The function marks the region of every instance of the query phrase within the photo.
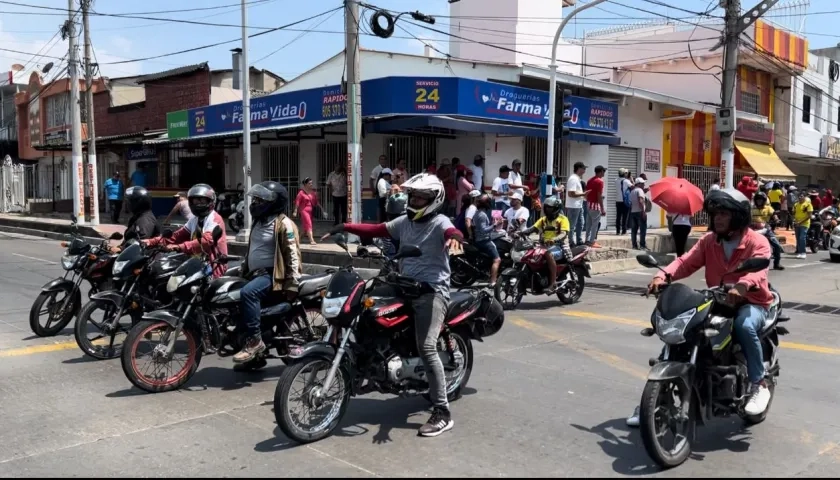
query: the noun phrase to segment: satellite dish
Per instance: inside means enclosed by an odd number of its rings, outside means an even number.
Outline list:
[[[53,66],[53,62],[49,62],[41,69],[44,74],[48,73]]]

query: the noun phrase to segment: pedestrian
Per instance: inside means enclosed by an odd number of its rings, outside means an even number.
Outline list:
[[[645,180],[640,177],[635,180],[635,184],[634,188],[631,192],[631,210],[630,214],[631,238],[632,248],[636,250],[640,249],[647,250],[646,241],[647,220],[645,187]],[[640,233],[640,240],[638,236]]]
[[[499,169],[499,176],[494,179],[491,189],[491,193],[493,197],[494,205],[494,210],[499,210],[503,212],[510,206],[509,194],[510,196],[509,176],[511,169],[506,165],[502,165]]]
[[[709,189],[709,192],[716,190],[720,190],[720,179],[715,177]]]
[[[130,186],[147,187],[147,178],[146,167],[145,163],[138,163],[135,170],[130,177]]]
[[[825,189],[823,193],[823,197],[821,199],[821,206],[824,208],[832,206],[833,204],[834,197],[831,189]]]
[[[293,217],[297,217],[300,213],[301,224],[301,228],[304,234],[308,236],[311,246],[316,244],[313,235],[313,217],[314,211],[318,204],[317,195],[314,189],[312,178],[306,177],[302,183],[303,188],[299,190],[295,202]]]
[[[616,214],[616,219],[615,223],[616,235],[623,235],[627,233],[630,208],[630,193],[634,187],[629,177],[630,173],[628,169],[621,167],[618,171],[618,176],[615,181],[617,196],[615,200]]]
[[[473,182],[478,190],[483,193],[484,191],[484,171],[483,167],[484,163],[484,158],[481,154],[477,154],[474,158],[473,164],[468,168],[471,168],[473,172]]]
[[[172,216],[177,214],[186,221],[189,221],[193,216],[189,207],[189,203],[187,197],[187,192],[181,191],[172,196],[177,199],[175,204],[169,213],[165,218],[163,222],[164,225],[168,224]],[[133,216],[136,212],[132,212]]]
[[[796,245],[796,257],[802,259],[806,259],[806,252],[807,232],[810,227],[811,217],[814,208],[803,190],[798,193],[798,198],[792,209],[793,225],[795,229]]]
[[[787,230],[793,229],[794,223],[794,207],[798,200],[798,193],[797,188],[794,184],[789,184],[787,191],[788,214],[787,217],[786,226]]]
[[[463,165],[459,165],[456,170],[457,197],[461,199],[470,192],[476,188],[472,181],[473,174],[472,170]],[[463,206],[463,202],[459,202],[456,208],[456,216],[461,213]]]
[[[391,193],[391,188],[392,172],[390,168],[384,168],[380,173],[379,177],[376,184],[376,194],[378,199],[379,217],[387,220],[387,212],[386,207],[388,198]]]
[[[531,213],[522,204],[523,198],[522,194],[518,192],[514,192],[510,197],[511,207],[506,210],[503,214],[503,218],[505,219],[507,231],[512,232],[517,232],[526,230],[528,221]]]
[[[752,201],[753,195],[757,192],[759,188],[757,182],[750,176],[746,175],[742,177],[741,182],[735,186],[740,192],[746,196],[748,200]]]
[[[338,161],[335,168],[328,176],[326,183],[331,194],[333,205],[332,211],[333,215],[333,225],[347,223],[347,186],[346,167],[343,161]]]
[[[514,159],[512,163],[512,170],[509,175],[508,182],[510,188],[513,193],[520,193],[524,197],[526,194],[526,189],[521,168],[522,163],[520,159]]]
[[[404,158],[401,158],[397,161],[396,166],[392,171],[393,183],[397,185],[402,185],[408,178],[408,174],[406,166],[406,162]]]
[[[685,253],[686,249],[687,240],[690,234],[692,228],[690,215],[667,212],[667,215],[670,220],[671,228],[671,233],[675,246],[676,256],[679,258]]]
[[[598,232],[600,228],[600,220],[603,215],[606,215],[604,204],[604,183],[603,179],[607,169],[599,164],[594,170],[595,174],[587,183],[585,188],[588,192],[586,197],[588,213],[586,225],[586,243],[593,248],[602,248],[596,241]]]
[[[583,188],[581,176],[585,174],[587,166],[581,162],[576,162],[574,166],[573,174],[568,179],[566,185],[566,193],[567,197],[566,206],[566,214],[570,223],[570,230],[569,239],[570,247],[574,247],[583,244],[583,237],[584,221],[582,212],[584,205],[585,197],[587,193]]]
[[[773,208],[777,216],[781,216],[783,209],[782,205],[782,201],[784,197],[784,192],[782,191],[780,182],[776,181],[771,184],[766,194],[771,207]],[[774,228],[775,226],[775,222],[772,226]]]
[[[122,208],[125,186],[121,179],[120,173],[119,171],[115,171],[112,177],[105,181],[103,191],[103,195],[107,197],[108,202],[111,208],[111,215],[112,223],[119,224],[119,219]]]

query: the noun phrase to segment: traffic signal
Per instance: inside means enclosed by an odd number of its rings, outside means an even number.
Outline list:
[[[555,124],[555,139],[561,138],[569,134],[569,128],[564,124],[571,120],[571,115],[572,103],[566,98],[572,95],[571,89],[560,89],[559,96],[559,100],[558,104],[561,105],[562,110],[562,114]]]

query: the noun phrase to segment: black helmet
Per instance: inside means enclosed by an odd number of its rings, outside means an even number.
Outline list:
[[[714,190],[710,191],[706,197],[704,203],[704,211],[709,215],[710,227],[713,229],[714,216],[717,211],[722,210],[730,211],[731,215],[730,232],[740,231],[747,227],[751,222],[751,207],[749,199],[741,192],[734,188],[725,188],[727,189]],[[721,237],[728,238],[728,234]]]
[[[562,205],[560,201],[557,197],[552,196],[547,198],[543,204],[542,209],[545,216],[550,220],[554,220],[560,212]]]
[[[216,197],[216,193],[212,187],[203,183],[199,183],[190,188],[187,194],[190,209],[192,213],[198,217],[203,218],[213,211],[215,207]],[[194,200],[198,198],[204,198],[209,200],[208,204],[200,206],[196,205]]]
[[[125,197],[127,201],[129,210],[134,215],[140,214],[146,211],[151,210],[152,206],[151,198],[148,191],[144,187],[138,186],[133,186],[126,189],[125,193]]]
[[[251,201],[249,205],[249,211],[254,219],[261,219],[273,214],[285,213],[289,202],[289,196],[286,187],[274,181],[264,181],[259,184],[252,186],[245,195],[251,197]]]
[[[768,200],[768,199],[767,195],[763,192],[758,192],[753,196],[753,200],[756,205],[757,206],[761,206],[766,204]]]
[[[491,205],[490,195],[483,193],[475,200],[475,204],[477,208],[484,209],[490,209]]]

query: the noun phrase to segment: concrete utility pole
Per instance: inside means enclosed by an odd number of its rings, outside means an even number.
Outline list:
[[[94,115],[93,92],[93,66],[91,62],[91,43],[89,21],[89,10],[92,0],[81,0],[83,18],[86,78],[86,94],[88,137],[88,173],[90,189],[90,195],[91,213],[90,224],[94,226],[99,225],[98,182]]]
[[[737,116],[735,106],[735,88],[737,84],[738,56],[741,36],[745,29],[752,25],[759,17],[776,4],[779,0],[770,0],[762,2],[741,16],[740,11],[740,0],[720,0],[720,7],[725,8],[725,28],[723,42],[724,48],[724,66],[722,82],[722,107],[718,109],[716,122],[718,131],[721,137],[721,165],[725,177],[724,182],[725,188],[732,188],[734,184],[734,133],[737,128]]]
[[[362,215],[362,154],[361,135],[362,119],[360,77],[358,25],[359,21],[359,0],[345,0],[345,28],[346,40],[345,53],[347,76],[346,104],[347,108],[347,131],[348,153],[347,175],[349,191],[348,200],[348,222],[361,223]]]
[[[252,184],[251,175],[251,145],[250,122],[250,70],[248,60],[247,4],[246,0],[241,0],[242,36],[242,44],[241,63],[240,67],[242,78],[241,84],[242,90],[243,138],[243,152],[244,194],[250,190]],[[242,241],[247,242],[249,238],[252,225],[252,220],[249,208],[247,206],[249,200],[245,199],[246,203],[246,207],[244,210],[244,224],[236,237],[237,241]]]
[[[72,154],[72,165],[73,213],[77,218],[78,224],[84,224],[85,220],[84,199],[84,170],[82,158],[81,131],[81,121],[79,99],[80,95],[79,88],[79,74],[78,69],[79,65],[76,40],[76,27],[74,19],[73,0],[68,0],[68,10],[67,33],[69,41],[68,66],[70,81],[70,112],[72,125],[71,132]]]

